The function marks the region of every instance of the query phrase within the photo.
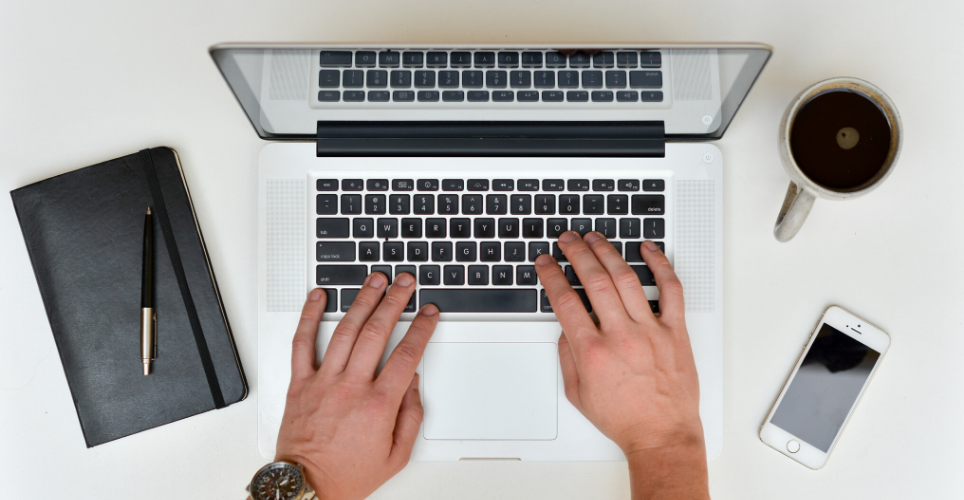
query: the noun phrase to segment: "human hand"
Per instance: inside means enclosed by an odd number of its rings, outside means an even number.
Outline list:
[[[438,321],[438,309],[433,305],[423,306],[379,374],[375,374],[390,335],[415,289],[415,277],[406,273],[398,275],[386,294],[387,278],[379,272],[369,275],[348,311],[336,328],[320,366],[316,367],[315,343],[326,300],[322,289],[310,292],[292,343],[292,375],[277,445],[276,459],[298,463],[304,466],[308,483],[316,490],[319,499],[333,500],[363,499],[397,473],[408,463],[423,417],[416,368]]]
[[[683,491],[675,488],[697,487],[688,493],[704,493],[706,488],[706,463],[704,438],[699,413],[699,386],[695,364],[685,323],[682,286],[665,255],[651,241],[640,245],[641,255],[654,275],[660,294],[658,319],[652,312],[638,277],[612,245],[598,232],[589,232],[583,239],[571,230],[559,237],[559,245],[582,283],[598,319],[598,325],[593,321],[557,263],[547,254],[536,259],[536,270],[563,330],[558,347],[567,398],[583,415],[621,448],[634,470],[644,470],[646,474],[633,474],[635,496],[640,487],[650,492]],[[679,483],[682,471],[690,484]]]

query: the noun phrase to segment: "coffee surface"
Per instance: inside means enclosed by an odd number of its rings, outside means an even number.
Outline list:
[[[833,190],[847,190],[859,187],[874,178],[884,165],[891,146],[891,129],[886,116],[876,103],[861,94],[846,90],[833,90],[815,96],[802,106],[793,122],[790,135],[790,147],[794,160],[806,176],[818,184]]]

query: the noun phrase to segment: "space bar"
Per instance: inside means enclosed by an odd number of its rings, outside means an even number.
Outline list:
[[[420,289],[419,294],[420,307],[430,303],[435,304],[441,312],[537,312],[537,294],[535,289],[487,289],[483,290],[471,289]]]

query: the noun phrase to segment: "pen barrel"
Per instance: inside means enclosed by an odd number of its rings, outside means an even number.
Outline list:
[[[156,333],[154,330],[154,313],[153,308],[142,308],[141,321],[141,354],[142,360],[151,360],[156,358]]]
[[[145,222],[143,248],[142,283],[142,308],[149,308],[153,306],[153,232],[152,215],[149,213],[145,215]]]

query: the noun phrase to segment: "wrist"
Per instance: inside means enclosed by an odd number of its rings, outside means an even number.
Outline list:
[[[275,462],[282,461],[296,464],[300,466],[305,480],[314,492],[314,500],[328,500],[333,497],[330,496],[331,486],[326,484],[324,473],[312,462],[303,456],[293,454],[277,454],[274,460]]]
[[[654,498],[668,498],[709,499],[708,476],[705,445],[701,434],[682,438],[677,442],[656,447],[643,447],[625,452],[630,474],[632,496],[633,500],[640,500]]]

